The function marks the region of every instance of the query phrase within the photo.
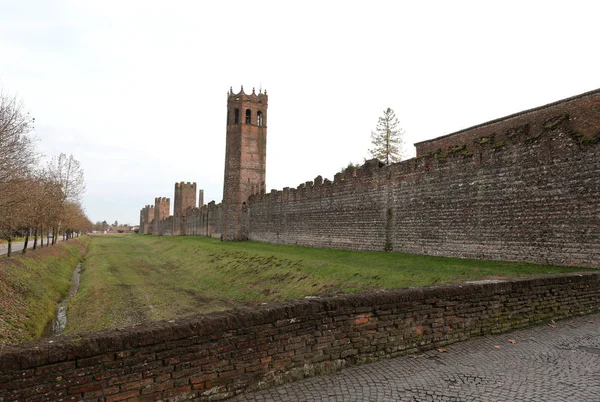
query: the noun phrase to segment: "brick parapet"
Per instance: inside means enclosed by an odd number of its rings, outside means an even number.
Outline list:
[[[196,398],[200,400],[224,399],[249,390],[267,387],[317,374],[337,371],[348,366],[439,347],[477,336],[503,332],[552,320],[600,311],[600,273],[585,273],[511,281],[483,282],[299,300],[286,304],[251,307],[186,319],[159,322],[131,328],[44,340],[0,348],[0,400],[105,398],[109,400],[144,398]]]
[[[585,136],[591,137],[598,134],[598,128],[600,124],[600,89],[578,95],[496,119],[449,134],[432,139],[415,143],[417,156],[422,156],[429,153],[446,152],[449,147],[465,145],[467,146],[481,138],[495,137],[495,141],[501,142],[512,135],[515,129],[534,129],[532,136],[538,135],[544,131],[544,126],[553,124],[553,120],[557,118],[566,117],[585,119],[587,124],[579,126],[579,133]]]

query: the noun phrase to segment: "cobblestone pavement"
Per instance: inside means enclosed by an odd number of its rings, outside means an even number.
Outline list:
[[[583,401],[600,402],[600,314],[556,323],[501,335],[486,337],[446,346],[447,352],[429,351],[419,355],[398,357],[347,369],[337,374],[311,378],[239,397],[234,401],[434,401]]]

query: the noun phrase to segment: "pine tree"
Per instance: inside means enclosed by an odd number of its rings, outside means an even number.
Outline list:
[[[373,148],[369,150],[371,156],[385,162],[386,166],[391,163],[400,161],[403,152],[402,148],[403,144],[402,136],[404,135],[404,130],[399,127],[399,123],[392,109],[387,108],[379,119],[375,130],[371,132],[371,140]]]

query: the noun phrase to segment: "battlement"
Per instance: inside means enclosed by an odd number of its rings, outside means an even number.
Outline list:
[[[192,182],[185,182],[181,181],[183,182],[175,183],[175,189],[191,188],[195,188],[196,186],[196,182],[190,183]]]
[[[155,206],[157,203],[161,203],[170,202],[170,198],[164,197],[156,197],[155,200]]]
[[[245,93],[242,85],[240,90],[237,94],[233,93],[232,86],[228,93],[228,101],[253,100],[266,102],[268,99],[267,91],[265,88],[264,92],[260,88],[257,95],[254,86],[250,95]]]

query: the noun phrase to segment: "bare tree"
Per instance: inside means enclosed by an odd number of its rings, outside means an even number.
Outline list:
[[[58,220],[53,227],[52,244],[56,244],[57,236],[60,231],[64,218],[64,214],[67,203],[80,204],[85,188],[84,174],[80,162],[75,159],[72,155],[61,154],[53,158],[48,163],[46,169],[46,174],[48,178],[59,186],[62,191],[62,206],[63,210],[60,211]]]
[[[29,113],[24,111],[23,103],[15,97],[9,97],[0,88],[0,185],[12,179],[23,177],[30,173],[37,159],[37,155],[34,148],[33,141],[30,134],[34,127],[34,120]]]
[[[27,186],[29,177],[37,158],[32,138],[30,134],[34,127],[34,119],[25,111],[23,103],[16,97],[9,96],[0,88],[0,237],[9,240],[9,255],[12,247],[12,239],[17,229],[25,222],[20,217],[22,208],[26,209],[26,204],[30,193]]]

